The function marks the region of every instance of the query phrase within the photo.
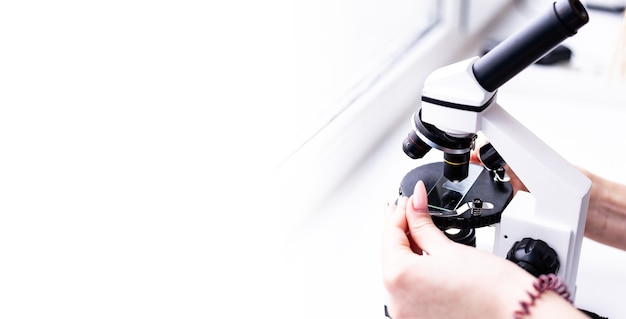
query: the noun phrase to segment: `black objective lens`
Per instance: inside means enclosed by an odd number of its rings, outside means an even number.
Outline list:
[[[408,135],[404,140],[402,146],[404,152],[408,156],[413,159],[419,159],[424,157],[431,149],[431,147],[421,140],[413,130],[411,130]]]
[[[455,182],[461,181],[468,177],[470,154],[469,152],[461,154],[454,154],[444,153],[444,176],[449,180]]]

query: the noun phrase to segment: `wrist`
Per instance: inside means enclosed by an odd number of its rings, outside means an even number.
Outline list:
[[[527,298],[520,300],[519,305],[517,310],[513,312],[513,318],[518,319],[568,318],[572,319],[583,318],[588,318],[572,305],[571,297],[568,288],[560,278],[553,274],[542,275],[535,279],[530,290],[527,291]]]
[[[524,300],[520,301],[520,308],[514,312],[514,317],[517,319],[521,319],[531,314],[531,310],[542,296],[544,294],[556,293],[564,300],[571,305],[570,293],[564,281],[554,274],[549,274],[547,275],[540,275],[533,284],[533,288],[531,291],[527,291],[530,301],[526,301]],[[548,304],[553,305],[554,301]]]
[[[493,297],[495,307],[489,317],[494,318],[512,318],[527,319],[560,318],[585,318],[570,302],[566,286],[552,281],[548,282],[546,278],[539,279],[511,263],[511,268],[500,274],[503,283],[495,293]]]
[[[518,318],[530,319],[557,318],[570,318],[568,319],[589,318],[585,316],[568,301],[554,291],[545,291],[534,301],[534,305],[530,308],[528,314]]]

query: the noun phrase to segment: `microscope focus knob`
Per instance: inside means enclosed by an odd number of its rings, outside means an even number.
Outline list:
[[[479,158],[482,163],[488,170],[493,171],[498,170],[503,168],[506,163],[504,160],[490,143],[483,145],[479,150]]]
[[[551,248],[548,244],[541,240],[529,238],[525,238],[520,241],[517,241],[508,252],[506,259],[510,260],[536,277],[543,274],[557,273],[560,265],[557,254],[555,250]]]

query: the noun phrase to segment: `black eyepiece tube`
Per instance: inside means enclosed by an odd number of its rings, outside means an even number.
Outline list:
[[[538,60],[568,37],[576,34],[577,30],[588,22],[589,18],[585,7],[577,0],[562,0],[553,3],[553,7],[539,18],[506,39],[479,59],[473,65],[473,72],[478,83],[486,90],[490,92],[494,91],[528,66]]]

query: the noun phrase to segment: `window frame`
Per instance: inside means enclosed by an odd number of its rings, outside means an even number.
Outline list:
[[[346,179],[350,177],[350,173],[367,160],[367,155],[379,145],[391,130],[403,124],[410,130],[409,118],[419,105],[423,82],[432,71],[442,66],[476,55],[477,45],[484,36],[485,30],[501,15],[512,8],[515,0],[439,0],[440,20],[418,39],[379,75],[376,81],[348,101],[342,111],[306,141],[273,171],[264,182],[271,193],[269,197],[275,207],[274,216],[267,216],[283,224],[285,230],[289,232],[300,225]]]

